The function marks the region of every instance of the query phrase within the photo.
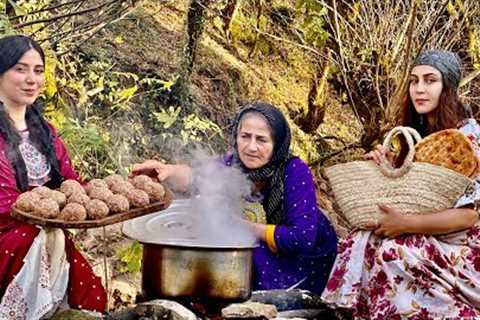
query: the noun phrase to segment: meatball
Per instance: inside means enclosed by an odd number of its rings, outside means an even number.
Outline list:
[[[76,203],[68,203],[62,210],[58,216],[58,220],[59,219],[67,221],[78,221],[85,220],[87,216],[87,213],[85,207],[80,204]]]
[[[154,181],[151,178],[146,175],[139,175],[137,176],[136,176],[131,179],[131,183],[138,189],[144,190],[146,185]]]
[[[105,202],[107,198],[114,194],[108,189],[104,188],[93,188],[91,189],[90,190],[89,195],[91,199],[97,199],[101,200]]]
[[[126,181],[122,181],[112,185],[110,189],[113,193],[118,194],[120,194],[126,196],[128,192],[132,189],[134,189],[134,187],[130,182]]]
[[[121,175],[117,174],[113,174],[108,176],[103,179],[107,184],[110,189],[113,185],[126,181]]]
[[[50,198],[52,190],[47,187],[43,186],[39,186],[32,189],[32,191],[40,196],[40,198]]]
[[[60,189],[66,196],[67,198],[71,196],[73,193],[78,192],[85,193],[85,191],[79,182],[75,180],[70,179],[62,182]]]
[[[52,190],[49,197],[57,202],[60,208],[63,208],[65,205],[67,200],[65,194],[59,191],[53,190]]]
[[[85,206],[86,204],[90,199],[90,197],[83,193],[78,192],[74,192],[68,199],[67,202],[70,203],[77,203],[82,205]]]
[[[96,199],[92,199],[87,202],[86,207],[87,214],[88,218],[93,220],[100,219],[106,217],[109,213],[109,209],[106,203],[100,200]]]
[[[51,219],[57,217],[60,211],[60,209],[58,203],[54,200],[49,198],[45,198],[40,200],[37,204],[35,208],[34,214],[40,217],[45,218]]]
[[[143,189],[148,195],[151,201],[153,202],[158,201],[162,201],[164,198],[165,194],[165,190],[163,186],[159,183],[153,182],[150,183],[145,185],[145,189]]]
[[[133,189],[128,192],[127,197],[129,202],[132,207],[143,207],[149,204],[150,202],[148,194],[144,191],[139,189]]]
[[[16,200],[15,205],[15,207],[23,211],[30,212],[34,211],[34,210],[41,198],[39,194],[29,191],[31,192],[26,192],[19,195]]]
[[[85,187],[85,188],[88,194],[92,188],[103,188],[108,189],[109,187],[107,183],[103,180],[99,179],[92,179],[92,180],[88,182],[88,183]]]
[[[106,202],[109,208],[112,213],[117,213],[129,210],[130,206],[127,197],[124,196],[119,194],[116,194],[109,197]]]

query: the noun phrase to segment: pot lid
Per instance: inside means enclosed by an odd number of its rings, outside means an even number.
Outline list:
[[[225,241],[224,238],[219,241],[208,239],[204,236],[205,232],[202,233],[197,226],[200,225],[200,220],[202,217],[193,213],[191,201],[188,199],[180,199],[178,200],[173,200],[169,208],[133,219],[123,222],[122,229],[123,234],[129,238],[144,243],[174,246],[205,248],[216,248],[220,249],[225,248],[252,248],[257,245],[251,241],[247,242],[236,239]]]

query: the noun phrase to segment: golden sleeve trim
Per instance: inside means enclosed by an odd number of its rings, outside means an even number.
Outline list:
[[[267,244],[269,248],[272,252],[276,253],[279,252],[274,239],[275,227],[277,226],[273,225],[267,225],[266,227],[265,236]]]

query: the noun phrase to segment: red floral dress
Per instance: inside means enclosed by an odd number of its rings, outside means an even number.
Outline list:
[[[41,228],[33,225],[22,223],[10,217],[10,209],[20,192],[17,188],[14,172],[6,156],[6,148],[4,140],[0,136],[0,319],[26,319],[25,316],[33,306],[29,305],[25,298],[24,288],[17,286],[13,282],[24,269],[26,257],[31,254],[36,254],[30,249],[38,243]],[[71,239],[65,233],[64,238],[64,252],[66,259],[65,267],[67,271],[66,276],[65,292],[68,305],[73,308],[100,311],[104,311],[106,304],[106,294],[99,277],[95,276],[90,265],[76,248]],[[27,139],[20,149],[26,163],[30,185],[37,185],[48,180],[42,172],[51,170],[45,161],[29,144]],[[54,141],[54,147],[59,163],[60,173],[66,179],[80,179],[71,164],[66,149],[59,137],[55,136]],[[49,271],[50,265],[49,261],[40,260],[40,266],[39,278],[32,282],[43,284],[42,276],[49,275],[43,269]],[[29,273],[27,269],[23,273],[32,275],[39,269]],[[35,163],[36,158],[39,162]]]
[[[400,236],[394,239],[385,238],[374,235],[371,231],[354,231],[340,244],[337,259],[322,297],[325,302],[334,308],[344,309],[359,319],[480,319],[480,222],[470,229],[445,235],[435,236],[415,234]],[[459,129],[474,142],[479,155],[480,127],[472,118],[464,121]],[[480,178],[476,179],[474,187],[457,201],[456,208],[480,201]]]

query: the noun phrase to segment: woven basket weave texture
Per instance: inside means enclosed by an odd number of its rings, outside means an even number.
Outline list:
[[[462,195],[467,187],[472,183],[471,179],[452,170],[427,163],[412,162],[414,154],[412,128],[396,127],[389,134],[385,140],[384,146],[388,146],[392,137],[399,132],[404,134],[410,149],[403,167],[396,169],[386,166],[386,159],[380,167],[372,161],[356,161],[343,164],[338,164],[325,169],[325,173],[330,182],[337,204],[352,227],[365,228],[368,224],[377,222],[380,211],[377,204],[382,203],[390,206],[405,214],[418,214],[431,213],[446,209],[452,208],[457,199]],[[392,174],[389,170],[397,174]]]

